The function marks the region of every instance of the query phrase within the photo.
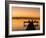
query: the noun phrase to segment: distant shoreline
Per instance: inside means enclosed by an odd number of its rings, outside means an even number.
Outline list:
[[[40,17],[12,17],[12,19],[39,19],[40,21]]]

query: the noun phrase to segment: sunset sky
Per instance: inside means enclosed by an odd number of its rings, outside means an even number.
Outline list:
[[[40,9],[38,8],[31,8],[27,7],[29,8],[23,7],[12,7],[12,17],[40,17]],[[12,25],[13,31],[15,29],[16,30],[20,29],[24,29],[24,21],[28,21],[24,19],[17,19],[19,20],[15,19],[12,19]]]
[[[27,7],[29,8],[24,7],[26,8],[22,7],[13,7],[12,10],[12,17],[31,17],[29,16],[34,17],[40,17],[40,9],[38,8],[31,8]]]

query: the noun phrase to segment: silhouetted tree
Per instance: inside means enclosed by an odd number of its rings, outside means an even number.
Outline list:
[[[26,30],[35,30],[34,24],[33,23],[33,19],[30,23],[30,19],[28,22],[29,23]]]

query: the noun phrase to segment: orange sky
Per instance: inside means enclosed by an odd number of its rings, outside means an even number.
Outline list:
[[[38,8],[30,8],[18,7],[13,7],[12,9],[12,13],[13,17],[31,17],[29,16],[34,17],[39,17],[40,15],[40,9]]]

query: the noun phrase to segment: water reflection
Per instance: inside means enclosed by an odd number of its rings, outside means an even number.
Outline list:
[[[13,31],[17,31],[28,30],[40,30],[40,19],[26,19],[28,18],[24,19],[23,18],[21,19],[20,19],[16,18],[18,19],[15,18],[13,19],[12,20],[12,29]]]

